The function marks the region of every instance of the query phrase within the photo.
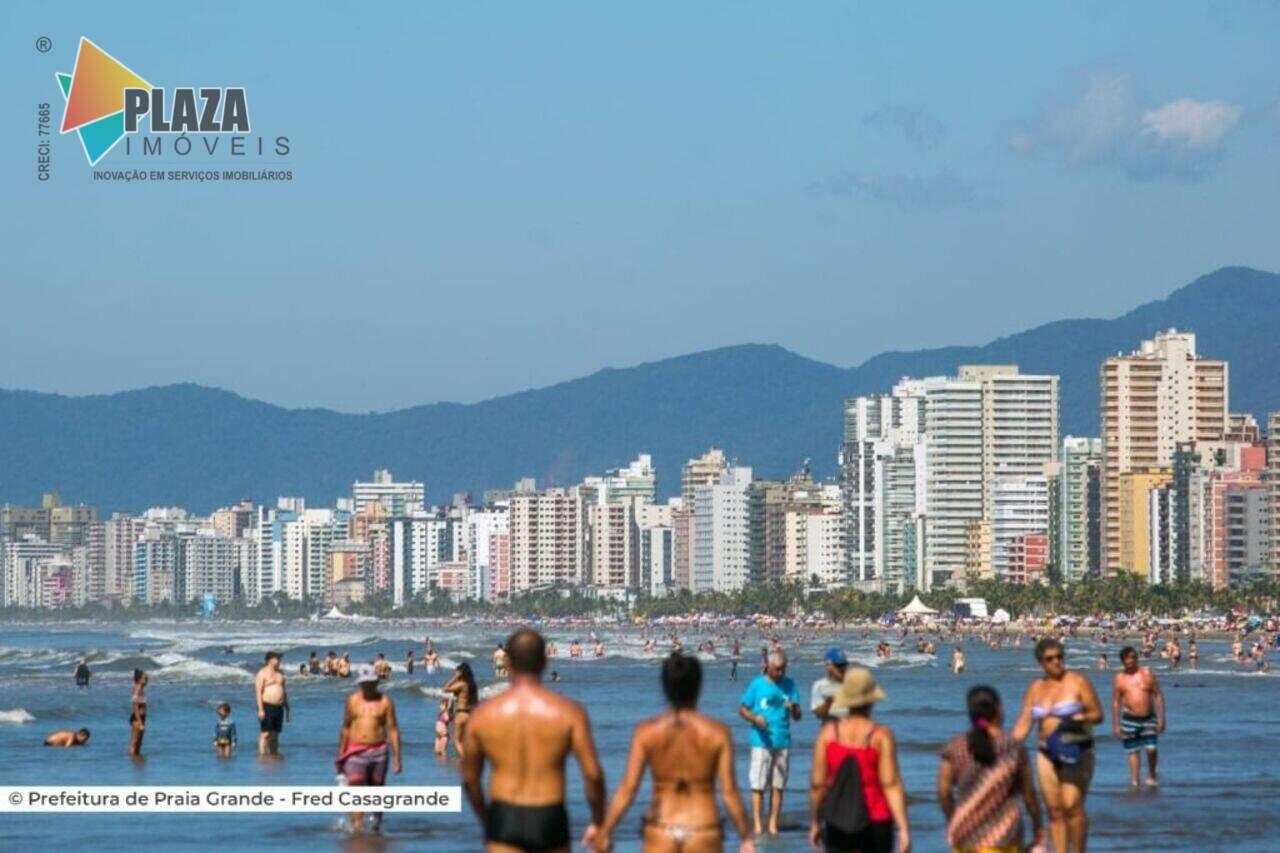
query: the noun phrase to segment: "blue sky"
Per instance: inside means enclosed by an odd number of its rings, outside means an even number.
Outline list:
[[[677,354],[744,342],[771,342],[846,367],[884,349],[975,343],[1055,318],[1116,315],[1224,264],[1280,269],[1280,77],[1275,55],[1278,3],[877,4],[383,4],[223,3],[5,3],[1,10],[6,109],[0,112],[4,202],[0,208],[1,386],[81,394],[192,380],[283,405],[379,410],[441,400],[469,401]],[[256,134],[290,136],[291,185],[126,185],[95,182],[72,136],[54,137],[54,180],[34,180],[35,105],[47,99],[62,113],[52,73],[71,69],[78,37],[85,34],[156,85],[245,85]],[[33,48],[39,35],[54,41],[47,55]],[[98,167],[130,164],[114,151]]]

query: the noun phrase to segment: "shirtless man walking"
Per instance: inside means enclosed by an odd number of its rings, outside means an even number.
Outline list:
[[[529,850],[570,851],[569,821],[565,806],[565,762],[572,751],[580,767],[592,819],[584,843],[590,843],[603,819],[605,792],[603,773],[591,735],[587,714],[581,706],[542,686],[541,677],[547,663],[544,638],[528,627],[512,634],[505,645],[511,688],[477,705],[466,730],[461,769],[465,791],[484,830],[486,849],[492,853]],[[491,765],[488,799],[482,785],[485,762]]]
[[[255,698],[260,725],[259,748],[259,756],[277,756],[279,735],[286,720],[291,721],[291,714],[285,686],[285,677],[281,669],[281,654],[270,650],[265,656],[264,666],[260,669],[255,678]]]
[[[1122,740],[1128,758],[1131,787],[1139,788],[1140,752],[1145,749],[1148,760],[1148,773],[1146,784],[1150,787],[1157,786],[1157,739],[1166,727],[1165,699],[1154,675],[1148,667],[1140,667],[1138,653],[1132,646],[1127,646],[1119,653],[1123,669],[1114,675],[1112,706],[1113,732],[1116,738]]]
[[[393,700],[377,691],[380,677],[374,665],[361,665],[357,679],[358,689],[346,699],[335,767],[351,786],[381,786],[385,784],[389,756],[395,774],[401,774],[401,741]],[[351,829],[355,834],[362,830],[363,813],[353,812],[351,816]],[[379,812],[373,815],[373,832],[379,831],[383,814]]]

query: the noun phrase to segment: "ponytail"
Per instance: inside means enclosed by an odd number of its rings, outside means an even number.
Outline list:
[[[993,765],[996,758],[994,744],[987,727],[996,719],[1001,707],[999,695],[992,687],[979,686],[970,690],[967,696],[967,708],[972,727],[967,736],[967,742],[970,752],[976,761],[985,766]]]

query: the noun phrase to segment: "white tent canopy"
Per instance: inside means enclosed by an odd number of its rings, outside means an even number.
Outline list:
[[[998,608],[991,618],[993,623],[1004,624],[1009,622],[1011,618],[1010,614],[1002,608]]]
[[[908,605],[898,611],[898,615],[912,616],[936,615],[937,611],[925,605],[921,600],[917,594]]]

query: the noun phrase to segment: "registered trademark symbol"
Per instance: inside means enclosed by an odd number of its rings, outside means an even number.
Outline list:
[[[35,45],[37,50],[42,53],[46,53],[50,51],[52,47],[52,40],[46,36],[41,36],[36,39]]]

